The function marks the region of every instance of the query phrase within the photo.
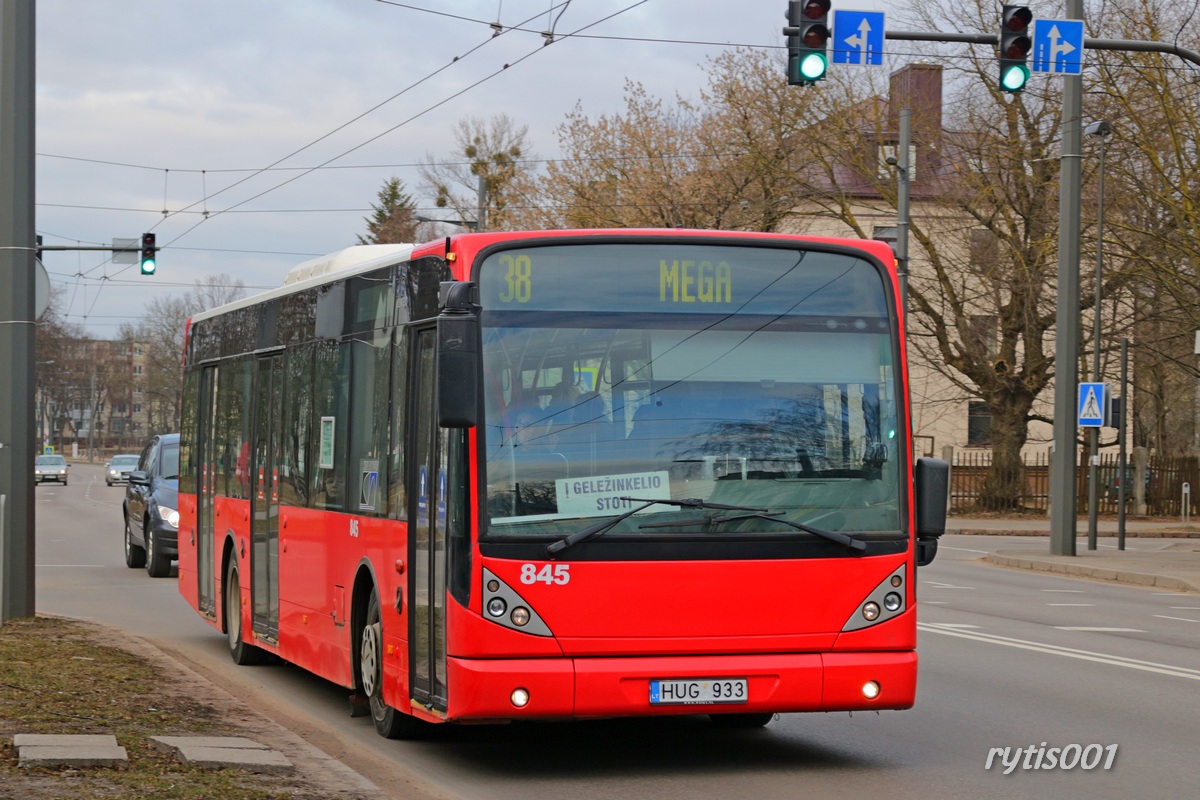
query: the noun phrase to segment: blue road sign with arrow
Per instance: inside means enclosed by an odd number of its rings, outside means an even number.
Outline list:
[[[1082,60],[1084,48],[1084,23],[1079,20],[1050,20],[1036,19],[1033,24],[1033,49],[1030,67],[1032,71],[1068,75],[1082,75]]]
[[[833,63],[838,64],[863,65],[882,65],[883,55],[885,35],[885,13],[876,12],[845,10],[835,10],[833,14]]]

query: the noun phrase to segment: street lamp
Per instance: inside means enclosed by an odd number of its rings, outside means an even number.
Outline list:
[[[1098,191],[1095,285],[1094,295],[1093,356],[1093,380],[1098,383],[1102,380],[1101,371],[1101,312],[1103,252],[1104,192],[1105,160],[1107,138],[1112,134],[1112,127],[1106,120],[1091,122],[1084,130],[1085,135],[1097,139],[1099,143]],[[1088,550],[1097,550],[1097,526],[1099,491],[1098,485],[1099,437],[1099,427],[1092,427],[1089,432],[1090,447],[1089,470],[1089,505]]]

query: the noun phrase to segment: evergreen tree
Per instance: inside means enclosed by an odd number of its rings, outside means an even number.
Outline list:
[[[367,222],[368,236],[358,236],[358,243],[363,245],[378,244],[409,243],[417,240],[416,234],[419,221],[416,217],[416,205],[411,195],[406,193],[403,181],[395,176],[386,181],[378,193],[378,204],[371,204],[374,211],[371,217],[363,219]]]

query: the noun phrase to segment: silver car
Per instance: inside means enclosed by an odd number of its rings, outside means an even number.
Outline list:
[[[41,455],[36,457],[34,470],[35,484],[39,484],[46,481],[55,481],[60,482],[65,486],[68,482],[68,466],[64,456],[60,455]]]
[[[111,486],[115,483],[128,483],[129,473],[137,469],[139,458],[137,454],[115,455],[106,466],[105,473],[106,485]]]

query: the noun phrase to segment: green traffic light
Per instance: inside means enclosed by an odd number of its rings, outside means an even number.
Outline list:
[[[809,53],[802,58],[800,62],[799,69],[801,77],[806,80],[813,81],[821,79],[824,75],[828,66],[826,58],[821,53]]]
[[[1009,92],[1017,92],[1021,91],[1027,82],[1030,76],[1030,70],[1022,64],[1008,66],[1002,71],[1000,83],[1003,90]]]
[[[146,259],[141,262],[141,273],[145,275],[153,275],[156,270],[156,263],[154,259]]]

